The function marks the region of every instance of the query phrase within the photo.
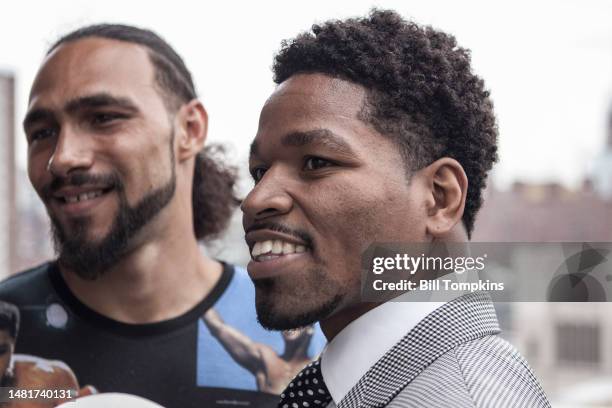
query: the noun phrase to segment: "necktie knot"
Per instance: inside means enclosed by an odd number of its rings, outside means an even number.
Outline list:
[[[281,399],[278,408],[308,408],[325,407],[331,400],[331,396],[323,380],[320,367],[320,360],[316,360],[305,367],[292,381],[281,395]]]

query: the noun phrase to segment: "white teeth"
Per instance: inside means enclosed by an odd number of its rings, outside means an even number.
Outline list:
[[[265,254],[266,253],[271,252],[273,245],[273,241],[263,241],[261,247],[261,254]]]
[[[268,240],[264,241],[260,241],[255,243],[251,251],[252,258],[256,258],[261,255],[285,255],[297,253],[301,253],[306,252],[306,247],[303,245],[298,245],[280,240]]]
[[[295,252],[295,245],[291,243],[285,242],[283,243],[282,252],[284,254],[291,254]]]
[[[65,199],[67,203],[73,203],[87,200],[95,198],[100,196],[104,193],[103,192],[102,190],[97,190],[95,191],[87,192],[72,196],[67,196],[69,195],[64,196]]]
[[[283,242],[279,240],[274,240],[276,241],[273,241],[272,253],[275,254],[282,254],[283,252]]]
[[[261,254],[261,249],[262,243],[260,242],[256,242],[252,250],[252,256],[255,257],[256,257]]]

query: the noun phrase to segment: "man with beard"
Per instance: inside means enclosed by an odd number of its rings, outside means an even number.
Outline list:
[[[256,185],[242,203],[244,229],[252,257],[247,269],[256,286],[256,306],[260,322],[269,329],[286,330],[319,321],[329,343],[318,361],[300,372],[281,396],[280,407],[549,407],[546,397],[524,359],[498,335],[499,329],[492,302],[486,294],[472,293],[444,303],[422,302],[362,302],[360,295],[362,254],[374,243],[425,243],[466,242],[470,237],[486,176],[496,158],[496,127],[491,100],[482,80],[471,72],[469,52],[458,46],[453,36],[403,20],[396,12],[375,10],[369,17],[327,22],[285,43],[273,63],[276,88],[262,109],[257,134],[252,144],[249,167]]]
[[[262,405],[276,398],[262,393],[235,390],[232,381],[210,387],[195,381],[211,359],[208,345],[199,341],[204,328],[199,319],[230,288],[238,304],[250,298],[247,273],[203,255],[197,241],[212,237],[224,228],[237,202],[233,192],[235,174],[213,159],[213,151],[203,149],[207,131],[207,113],[196,95],[192,77],[180,56],[154,32],[129,26],[103,24],[81,28],[61,38],[49,50],[35,78],[23,124],[28,144],[28,174],[33,186],[46,207],[51,220],[57,260],[11,277],[0,286],[0,298],[15,304],[21,309],[23,325],[17,351],[67,362],[81,381],[102,391],[139,395],[168,407],[190,407],[213,406],[229,399],[245,404]],[[248,316],[250,310],[255,308],[245,304],[243,315]]]

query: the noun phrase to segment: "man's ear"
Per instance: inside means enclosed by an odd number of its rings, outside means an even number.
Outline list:
[[[203,147],[207,136],[208,120],[208,115],[202,103],[198,99],[194,99],[181,107],[177,113],[177,117],[179,132],[177,136],[178,150],[177,158],[180,163],[195,156]]]
[[[426,202],[427,210],[426,232],[433,237],[441,237],[447,234],[456,224],[461,222],[464,211],[468,185],[468,180],[462,166],[455,160],[451,158],[445,157],[434,162],[420,171],[426,180],[429,188]]]

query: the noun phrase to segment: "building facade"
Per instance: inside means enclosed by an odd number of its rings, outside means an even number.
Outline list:
[[[17,230],[15,196],[15,140],[15,80],[12,74],[5,72],[0,72],[0,135],[2,139],[0,147],[0,278],[8,275],[15,265]]]

